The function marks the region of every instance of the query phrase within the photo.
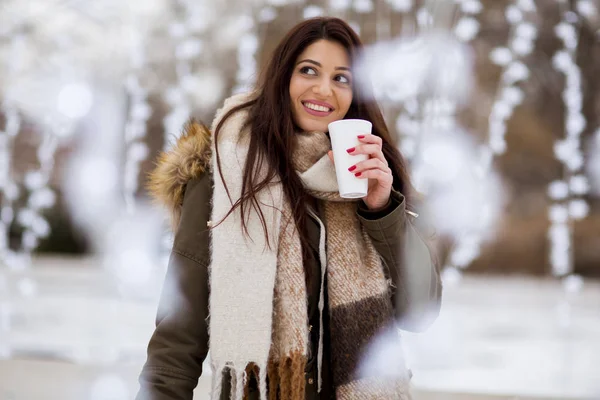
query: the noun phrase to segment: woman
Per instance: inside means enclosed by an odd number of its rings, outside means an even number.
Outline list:
[[[172,209],[176,234],[154,333],[148,347],[148,358],[140,377],[139,400],[191,399],[210,347],[213,374],[212,399],[238,399],[408,399],[408,374],[403,364],[379,377],[377,369],[364,368],[371,341],[390,331],[397,341],[395,322],[403,329],[418,331],[426,328],[438,313],[441,293],[439,274],[426,245],[415,232],[411,214],[412,189],[404,160],[392,144],[381,111],[362,86],[356,85],[351,66],[363,44],[347,23],[335,18],[316,18],[299,23],[279,44],[254,93],[233,96],[216,115],[211,131],[192,122],[171,152],[162,155],[150,179],[153,194]],[[357,177],[369,180],[368,196],[359,201],[339,198],[327,131],[328,123],[345,118],[361,118],[373,122],[373,133],[358,136],[361,144],[348,152],[370,156],[350,169]],[[410,257],[404,256],[403,247],[412,249]]]

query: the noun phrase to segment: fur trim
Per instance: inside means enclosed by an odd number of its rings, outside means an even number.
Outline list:
[[[163,205],[168,209],[173,230],[176,230],[179,223],[186,185],[190,180],[199,178],[205,172],[211,168],[212,144],[212,132],[220,121],[229,110],[252,99],[255,93],[241,93],[226,99],[222,108],[218,110],[210,128],[192,119],[185,125],[181,136],[170,150],[162,153],[158,156],[155,169],[150,173],[147,188],[156,203]]]
[[[200,177],[206,170],[210,168],[212,135],[209,129],[204,125],[194,120],[190,120],[184,127],[182,135],[171,149],[160,154],[157,160],[155,169],[150,173],[147,188],[155,201],[167,207],[170,213],[171,222],[174,229],[178,226],[181,213],[181,208],[186,186],[189,181]]]

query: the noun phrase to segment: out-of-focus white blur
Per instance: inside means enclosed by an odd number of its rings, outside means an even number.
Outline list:
[[[467,101],[472,85],[473,76],[469,72],[472,67],[472,62],[469,49],[465,47],[455,38],[443,32],[432,32],[413,37],[405,38],[400,37],[390,42],[382,42],[368,48],[365,53],[359,65],[359,69],[367,80],[365,84],[373,86],[375,98],[396,102],[402,102],[417,97],[432,97],[451,98],[457,103],[461,104]]]
[[[586,168],[586,170],[591,180],[591,187],[596,196],[600,196],[600,127],[596,132],[594,136],[589,140],[588,155],[588,162]]]

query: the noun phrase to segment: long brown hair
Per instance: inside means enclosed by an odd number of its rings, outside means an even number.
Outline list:
[[[242,197],[236,200],[225,219],[238,207],[240,207],[243,231],[249,235],[246,223],[249,205],[258,212],[269,247],[269,237],[264,217],[258,202],[256,195],[274,180],[280,180],[283,184],[283,192],[286,199],[290,202],[295,223],[300,235],[304,259],[311,256],[305,224],[308,213],[306,207],[308,196],[298,175],[292,165],[292,156],[295,144],[289,85],[297,57],[311,44],[322,39],[338,43],[346,49],[353,63],[364,46],[359,37],[347,23],[337,18],[319,17],[303,21],[291,29],[275,49],[270,61],[260,77],[255,94],[249,101],[232,109],[221,119],[214,132],[214,140],[218,141],[219,132],[225,121],[233,114],[241,109],[248,108],[248,117],[243,128],[249,128],[251,132],[247,158],[243,174]],[[383,153],[388,162],[394,176],[393,187],[404,194],[409,205],[411,203],[413,192],[408,173],[407,164],[393,143],[382,114],[369,89],[369,85],[354,85],[353,90],[353,100],[345,118],[365,119],[372,122],[372,133],[383,139]],[[224,182],[217,145],[216,158],[219,174],[229,195],[226,183]],[[266,176],[259,173],[265,167],[268,172]]]

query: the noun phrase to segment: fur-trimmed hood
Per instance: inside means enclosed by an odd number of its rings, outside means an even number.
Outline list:
[[[191,180],[198,178],[204,173],[211,168],[212,144],[212,132],[227,113],[234,108],[247,102],[255,96],[254,92],[235,94],[226,99],[223,105],[217,112],[210,128],[192,119],[183,128],[182,134],[171,149],[160,154],[157,159],[155,169],[150,173],[147,187],[155,202],[167,207],[170,214],[173,230],[178,226],[181,213],[181,208],[187,183]],[[237,124],[241,126],[241,122],[247,117],[246,111],[242,110],[235,113],[236,117],[229,118],[225,124],[228,126]],[[227,130],[225,125],[223,131]]]
[[[167,208],[170,213],[171,221],[174,228],[178,226],[186,185],[190,180],[198,178],[210,168],[212,135],[208,127],[194,120],[190,120],[183,128],[183,132],[174,145],[169,151],[163,152],[158,156],[155,169],[150,173],[147,187],[154,200]]]

